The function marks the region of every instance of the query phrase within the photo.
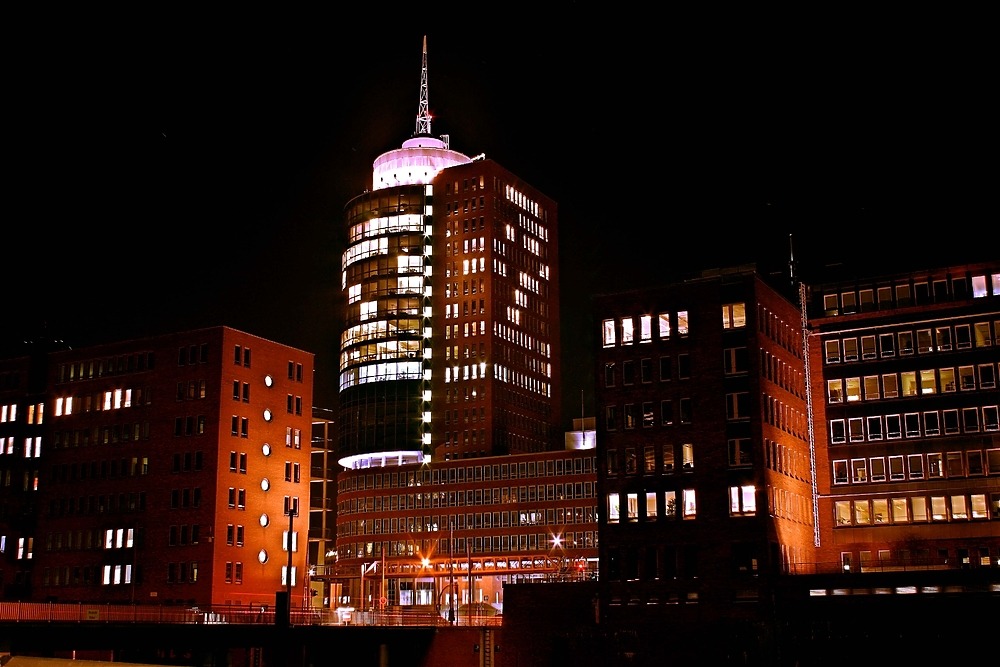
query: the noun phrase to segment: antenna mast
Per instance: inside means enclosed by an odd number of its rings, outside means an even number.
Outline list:
[[[431,119],[428,109],[428,84],[427,61],[427,39],[425,34],[423,41],[421,79],[418,113],[416,120],[416,130],[415,135],[431,135]]]

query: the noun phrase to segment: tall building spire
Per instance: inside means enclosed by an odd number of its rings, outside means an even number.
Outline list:
[[[418,114],[417,114],[415,135],[431,135],[431,119],[428,109],[428,85],[427,62],[427,39],[425,34],[423,41],[421,79]]]

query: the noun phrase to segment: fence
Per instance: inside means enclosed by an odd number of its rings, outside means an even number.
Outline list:
[[[217,605],[207,608],[160,605],[12,602],[0,602],[0,623],[133,623],[156,624],[238,624],[273,625],[277,621],[274,608],[254,606]],[[395,607],[384,610],[346,613],[330,609],[292,609],[289,613],[289,625],[363,625],[386,626],[449,626],[449,622],[432,607],[406,608]],[[457,615],[455,624],[465,626],[496,626],[502,624],[502,616],[462,613]]]

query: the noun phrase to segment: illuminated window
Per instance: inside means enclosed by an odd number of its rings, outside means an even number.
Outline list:
[[[652,320],[650,315],[642,315],[640,318],[640,342],[651,342],[652,338]]]
[[[723,329],[742,328],[746,326],[745,307],[745,303],[736,303],[732,304],[724,304],[722,307]]]
[[[686,519],[691,519],[696,517],[696,494],[695,489],[684,489],[682,493],[683,505],[683,517]]]
[[[627,502],[627,520],[630,522],[636,522],[638,519],[638,497],[636,493],[632,492],[626,494]]]
[[[657,510],[656,493],[654,492],[646,492],[645,517],[649,520],[655,520],[658,514]]]
[[[673,518],[677,516],[676,499],[676,491],[664,491],[665,507],[665,516],[669,518]]]
[[[756,512],[756,499],[755,495],[756,491],[754,485],[745,485],[741,486],[733,486],[729,488],[730,502],[730,516],[739,516],[754,515]]]
[[[621,317],[622,339],[622,345],[631,345],[634,339],[634,334],[633,327],[634,325],[632,317]]]
[[[677,331],[678,335],[685,336],[689,334],[689,328],[688,311],[684,310],[685,311],[678,311],[677,316]]]
[[[836,525],[841,526],[847,526],[851,525],[851,505],[850,501],[835,501],[835,513]]]
[[[671,334],[670,313],[660,313],[658,317],[659,329],[659,338],[663,340],[669,339]]]
[[[618,523],[620,520],[620,512],[619,493],[608,493],[608,523]]]
[[[839,379],[827,380],[828,400],[831,403],[842,403],[844,398],[843,384],[843,380],[838,378]]]
[[[616,345],[616,329],[614,320],[603,320],[602,333],[602,338],[604,347],[610,347]]]
[[[867,482],[867,463],[866,459],[852,459],[851,461],[852,483],[863,483]]]

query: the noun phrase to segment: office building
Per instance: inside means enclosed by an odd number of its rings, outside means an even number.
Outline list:
[[[471,158],[452,149],[449,136],[433,137],[428,106],[427,46],[424,40],[416,132],[398,148],[378,156],[373,163],[372,187],[346,205],[347,247],[343,256],[343,287],[347,309],[341,341],[338,456],[345,471],[338,478],[338,563],[359,584],[363,564],[384,561],[390,571],[395,558],[412,565],[415,555],[441,557],[453,531],[454,545],[488,543],[485,553],[522,560],[548,554],[550,544],[534,536],[554,531],[555,525],[534,530],[524,543],[509,529],[521,521],[504,516],[492,525],[493,512],[470,518],[451,515],[461,505],[494,504],[495,511],[510,500],[510,481],[497,485],[497,495],[465,497],[469,481],[519,479],[530,465],[551,475],[564,458],[559,371],[558,215],[556,202],[484,155]],[[555,502],[552,487],[537,493],[532,485],[530,502]],[[452,482],[418,512],[411,502]],[[514,465],[502,457],[515,455],[539,455]],[[390,604],[401,604],[401,595],[386,595]],[[546,511],[546,507],[520,507],[530,513]],[[493,527],[492,535],[474,531]]]
[[[306,512],[309,484],[313,354],[226,327],[212,327],[5,360],[0,368],[3,386],[0,432],[0,470],[6,482],[0,490],[5,515],[0,520],[0,549],[5,575],[4,596],[18,599],[118,603],[158,603],[194,606],[245,605],[273,607],[280,592],[296,601],[302,596],[306,555]]]
[[[793,572],[812,560],[817,529],[813,501],[801,321],[798,308],[763,280],[751,266],[708,273],[670,286],[598,297],[595,310],[601,325],[601,346],[597,354],[598,458],[602,615],[619,622],[641,624],[654,616],[680,613],[689,605],[697,605],[701,619],[759,614],[774,574]]]
[[[761,276],[754,266],[712,271],[670,285],[599,296],[595,301],[601,339],[597,357],[597,433],[601,622],[580,645],[579,659],[593,653],[646,665],[669,659],[707,659],[733,664],[824,663],[824,656],[915,656],[910,643],[947,640],[964,625],[987,628],[1000,596],[1000,439],[998,435],[997,342],[1000,335],[1000,266],[993,262],[867,277],[838,278],[833,268],[811,285],[781,283]],[[978,610],[958,621],[953,610],[962,605]]]
[[[821,542],[819,562],[825,567],[851,572],[994,567],[1000,562],[1000,390],[997,379],[1000,350],[1000,265],[989,263],[953,266],[907,273],[830,281],[810,286],[810,360],[815,420]]]

